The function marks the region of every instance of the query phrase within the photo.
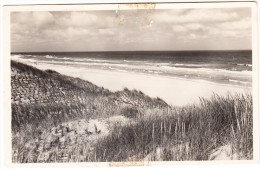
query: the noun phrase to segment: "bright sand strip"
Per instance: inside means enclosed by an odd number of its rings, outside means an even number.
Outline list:
[[[199,97],[209,98],[213,93],[225,96],[228,92],[232,94],[237,93],[244,93],[251,90],[251,88],[245,88],[232,85],[228,85],[213,83],[207,81],[199,80],[184,79],[164,76],[153,75],[149,74],[137,73],[115,71],[95,69],[82,68],[64,65],[59,65],[45,64],[39,63],[36,65],[30,61],[26,63],[43,70],[51,69],[63,74],[74,77],[77,77],[91,82],[98,86],[102,86],[112,91],[117,91],[122,90],[126,87],[131,90],[135,89],[142,92],[147,95],[151,97],[159,97],[168,103],[168,104],[180,106],[193,103],[199,101]],[[25,62],[25,60],[18,60],[21,62]]]

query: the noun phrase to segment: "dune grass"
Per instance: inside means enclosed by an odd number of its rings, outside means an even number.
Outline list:
[[[127,161],[132,159],[137,160],[142,160],[150,153],[152,157],[149,159],[154,160],[180,161],[189,160],[208,160],[209,156],[213,150],[221,146],[228,144],[232,146],[232,152],[238,154],[238,159],[252,159],[253,146],[252,125],[252,96],[248,94],[246,95],[239,95],[222,97],[214,94],[211,99],[201,99],[200,105],[191,105],[177,109],[165,110],[146,110],[144,114],[149,115],[149,111],[154,114],[142,118],[136,124],[127,126],[120,129],[120,133],[116,130],[112,132],[110,136],[105,139],[96,146],[96,154],[100,161]],[[106,153],[104,157],[104,150]]]
[[[251,93],[221,96],[215,94],[209,99],[201,98],[200,103],[180,107],[170,106],[159,98],[153,99],[139,91],[126,89],[114,93],[83,80],[62,75],[49,70],[42,71],[27,65],[12,61],[11,66],[19,70],[22,74],[11,78],[16,79],[23,79],[24,74],[29,73],[41,78],[41,82],[33,82],[35,83],[44,83],[44,87],[37,84],[37,87],[46,88],[46,90],[62,88],[66,95],[58,96],[60,100],[57,102],[52,99],[53,95],[50,96],[47,103],[24,103],[12,104],[12,140],[13,162],[39,162],[40,152],[36,150],[37,146],[37,142],[29,143],[33,139],[38,139],[43,131],[48,131],[53,127],[59,126],[63,122],[81,119],[86,119],[86,120],[99,118],[103,119],[118,115],[122,115],[132,120],[131,122],[123,126],[114,126],[106,137],[99,139],[94,146],[89,147],[88,141],[79,144],[75,144],[71,150],[62,151],[57,147],[49,151],[49,158],[44,162],[64,162],[59,159],[61,154],[67,157],[66,161],[72,162],[91,161],[138,161],[142,160],[163,161],[209,160],[210,156],[214,150],[222,146],[230,146],[232,150],[232,155],[236,155],[235,159],[245,159],[249,160],[253,158],[253,106]],[[22,85],[26,88],[27,84],[19,80]],[[30,143],[31,146],[24,147]],[[34,95],[29,94],[30,98]]]
[[[94,147],[91,152],[87,151],[88,144],[84,145],[76,146],[74,151],[69,151],[68,155],[70,155],[71,161],[131,161],[146,160],[149,156],[149,160],[160,161],[175,161],[198,160],[208,160],[210,155],[214,149],[226,145],[230,145],[233,153],[238,155],[237,159],[252,159],[253,149],[252,121],[252,96],[249,94],[246,95],[238,94],[233,96],[229,95],[222,97],[214,94],[211,99],[201,99],[200,103],[196,105],[192,105],[181,107],[174,107],[165,109],[147,108],[142,109],[142,114],[134,118],[135,122],[122,127],[116,127],[111,131],[109,135],[97,143]],[[132,109],[123,109],[123,114],[127,110]]]

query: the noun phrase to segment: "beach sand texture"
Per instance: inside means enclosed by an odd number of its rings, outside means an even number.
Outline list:
[[[103,87],[112,91],[122,91],[125,87],[132,90],[134,89],[139,90],[151,97],[158,97],[162,99],[171,105],[182,106],[188,104],[192,104],[199,101],[199,97],[207,98],[211,97],[213,93],[221,95],[240,93],[246,93],[251,91],[253,89],[249,86],[239,86],[227,84],[222,84],[203,80],[165,76],[154,75],[142,73],[125,72],[112,70],[93,69],[89,68],[70,65],[54,65],[40,62],[36,64],[34,61],[28,61],[25,59],[19,58],[15,58],[18,62],[28,63],[33,66],[40,69],[45,70],[50,68],[62,74],[83,79],[91,82],[99,86]]]

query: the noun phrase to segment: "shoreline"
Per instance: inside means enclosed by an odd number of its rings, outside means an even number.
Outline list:
[[[232,71],[232,77],[226,77],[225,72],[231,74],[231,70],[216,69],[210,70],[206,70],[210,77],[201,75],[201,70],[205,68],[200,68],[199,70],[195,70],[191,68],[186,68],[172,67],[177,70],[173,72],[172,70],[168,72],[167,70],[157,70],[157,67],[153,68],[149,70],[151,68],[144,68],[135,70],[136,68],[131,65],[120,64],[121,66],[125,65],[123,69],[119,67],[111,67],[119,64],[117,63],[112,64],[107,59],[105,64],[110,64],[112,66],[103,65],[105,66],[99,65],[101,60],[96,60],[90,63],[80,62],[76,62],[64,61],[64,62],[53,60],[49,60],[49,62],[39,60],[31,59],[22,59],[19,55],[15,55],[10,58],[18,61],[28,63],[28,61],[32,65],[36,67],[43,66],[42,69],[46,69],[45,66],[58,66],[65,67],[69,66],[75,68],[81,67],[82,69],[95,70],[101,70],[115,72],[126,72],[134,74],[140,74],[163,77],[175,79],[202,82],[213,84],[243,88],[252,88],[252,80],[251,82],[252,71],[247,71],[236,72]],[[199,73],[197,77],[193,77],[190,71],[187,72],[187,76],[183,71],[181,74],[179,69],[185,70],[190,70],[195,71]],[[211,79],[211,72],[217,71],[215,70],[219,70],[217,74],[212,73],[214,77]],[[159,63],[163,68],[166,67],[165,63]],[[218,78],[220,75],[225,77],[224,79]],[[243,78],[241,79],[236,79],[236,77]],[[140,67],[146,67],[146,64]],[[134,62],[139,62],[138,60]],[[216,77],[217,79],[213,78]]]
[[[37,68],[42,70],[51,69],[68,76],[77,77],[91,82],[98,86],[101,86],[110,90],[114,92],[124,90],[122,89],[127,88],[131,90],[135,89],[144,93],[149,96],[154,98],[158,97],[162,99],[169,104],[175,106],[182,106],[195,103],[199,101],[201,97],[207,98],[211,97],[213,93],[220,95],[225,95],[228,93],[232,94],[239,93],[245,93],[252,90],[252,87],[244,87],[233,85],[224,84],[212,82],[204,80],[188,79],[176,77],[167,76],[163,76],[140,73],[123,72],[112,70],[93,69],[83,68],[79,68],[72,66],[63,66],[59,65],[55,67],[50,64],[35,64],[30,62],[24,64],[29,64]],[[24,60],[14,60],[24,63]]]

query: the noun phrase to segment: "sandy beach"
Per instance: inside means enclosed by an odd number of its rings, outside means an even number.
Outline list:
[[[68,65],[55,65],[39,63],[37,65],[32,62],[26,62],[22,59],[15,59],[43,70],[50,69],[54,70],[58,72],[69,76],[76,77],[89,81],[99,86],[102,86],[112,91],[116,91],[123,90],[125,87],[132,90],[134,89],[139,90],[151,97],[158,97],[164,100],[169,104],[177,106],[182,106],[187,104],[191,104],[200,100],[199,97],[209,98],[213,93],[225,96],[228,93],[232,94],[239,93],[245,93],[251,90],[251,88],[224,84],[215,83],[207,81],[201,80],[185,79],[165,76],[161,76],[139,73],[135,73],[118,71],[114,71],[76,67]]]

